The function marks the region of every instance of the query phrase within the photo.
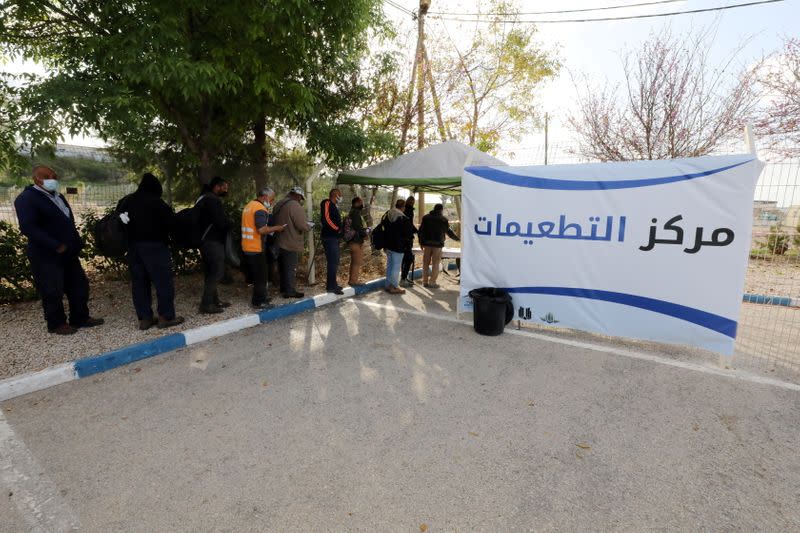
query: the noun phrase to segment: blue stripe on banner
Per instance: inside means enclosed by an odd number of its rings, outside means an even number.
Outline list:
[[[185,337],[180,332],[153,340],[132,345],[94,357],[75,361],[75,371],[80,378],[109,370],[132,362],[150,357],[186,346]]]
[[[290,316],[315,308],[315,301],[311,298],[307,298],[290,304],[279,306],[275,308],[259,312],[258,315],[262,323]]]
[[[469,167],[465,170],[476,176],[499,183],[520,187],[557,190],[607,190],[643,187],[658,185],[695,179],[715,174],[752,162],[754,158],[749,160],[724,167],[696,173],[665,177],[628,180],[589,181],[546,178],[514,174],[497,168],[489,167]]]
[[[736,337],[737,322],[728,318],[697,309],[661,300],[629,294],[607,291],[580,288],[558,287],[519,287],[502,289],[512,293],[538,294],[576,297],[610,302],[642,309],[666,315],[699,325],[732,338]]]

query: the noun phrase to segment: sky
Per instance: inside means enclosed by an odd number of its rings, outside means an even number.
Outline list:
[[[564,119],[576,96],[570,74],[584,74],[600,82],[608,79],[612,84],[621,80],[620,52],[625,49],[637,48],[654,31],[659,31],[667,24],[676,33],[718,24],[718,31],[711,53],[712,62],[723,62],[742,42],[747,41],[737,60],[745,66],[779,49],[784,37],[800,37],[797,25],[800,20],[800,0],[786,0],[779,2],[714,12],[657,18],[580,23],[538,24],[539,40],[546,49],[557,50],[564,67],[559,77],[545,86],[538,97],[542,107],[550,116],[550,143],[571,143],[571,134],[564,124]],[[526,18],[547,19],[625,16],[701,9],[744,3],[751,0],[682,0],[658,5],[561,15],[532,15]],[[654,0],[516,0],[521,12],[581,9],[649,2]],[[400,36],[408,38],[409,46],[413,48],[416,25],[406,13],[385,3],[385,13],[398,25]],[[432,0],[431,12],[476,12],[480,0]],[[472,24],[440,21],[429,19],[427,23],[433,31],[443,32],[442,24],[447,24],[450,35],[461,35],[471,30]],[[518,152],[543,144],[543,132],[524,139],[520,146],[503,146]],[[90,137],[66,139],[71,143],[96,146],[103,143]],[[3,70],[16,72],[32,69],[31,65],[11,63],[2,66]],[[417,10],[419,0],[391,0],[409,10]]]
[[[542,107],[550,116],[550,143],[572,143],[572,134],[563,122],[576,96],[570,73],[583,74],[600,82],[608,79],[612,84],[621,80],[622,73],[620,51],[640,46],[651,32],[657,32],[668,25],[675,34],[718,24],[718,31],[710,53],[711,62],[720,64],[729,58],[732,52],[744,42],[746,43],[736,59],[742,66],[749,65],[779,49],[784,37],[800,37],[800,0],[786,0],[782,2],[737,8],[723,11],[656,18],[580,23],[538,24],[539,39],[545,49],[556,49],[564,67],[559,77],[545,86],[539,96]],[[637,15],[692,10],[746,3],[752,0],[685,0],[657,5],[562,15],[529,15],[531,19],[587,18]],[[653,0],[516,0],[521,12],[594,8],[648,2]],[[479,0],[432,0],[430,12],[475,12]],[[414,31],[415,25],[407,14],[387,5],[386,13],[401,26],[401,31]],[[543,132],[522,140],[522,146],[513,147],[516,152],[543,144]],[[448,21],[450,34],[459,35],[469,31],[473,25]],[[411,11],[418,8],[418,0],[392,0]],[[428,19],[428,23],[434,28],[446,22]]]

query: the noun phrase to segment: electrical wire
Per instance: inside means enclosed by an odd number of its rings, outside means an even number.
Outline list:
[[[414,13],[410,10],[395,2],[391,0],[384,0],[384,3],[409,15],[414,15]]]
[[[612,17],[581,19],[545,20],[510,20],[477,18],[467,19],[439,15],[431,16],[430,18],[444,21],[461,22],[502,23],[519,23],[542,24],[577,23],[613,21],[662,17],[718,11],[730,9],[781,2],[785,0],[763,0],[759,1],[709,8],[652,14]]]
[[[529,12],[523,12],[491,13],[492,15],[503,16],[554,14],[560,14],[609,10],[645,6],[688,1],[686,0],[659,0],[647,2],[601,7],[564,10],[545,11]],[[487,15],[487,13],[453,13],[429,11],[428,15],[463,16],[472,16],[479,17]]]

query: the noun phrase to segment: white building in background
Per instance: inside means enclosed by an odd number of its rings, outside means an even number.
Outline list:
[[[102,162],[114,162],[113,158],[109,153],[107,149],[99,147],[84,146],[69,144],[57,144],[55,150],[55,156],[62,158],[79,158],[90,159]],[[23,145],[20,151],[23,155],[30,155],[30,147],[27,145]]]

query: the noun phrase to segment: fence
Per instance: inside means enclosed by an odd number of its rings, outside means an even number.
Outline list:
[[[136,190],[136,185],[132,183],[110,184],[92,183],[90,184],[81,184],[73,186],[68,184],[63,186],[61,191],[66,197],[72,208],[78,223],[82,219],[83,215],[88,212],[98,213],[116,205],[120,198]],[[0,186],[0,220],[16,224],[18,223],[13,205],[14,200],[24,187],[8,186]]]

